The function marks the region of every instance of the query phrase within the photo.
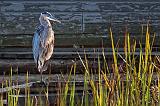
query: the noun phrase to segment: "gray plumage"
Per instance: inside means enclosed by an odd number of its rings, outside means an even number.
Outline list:
[[[50,21],[54,21],[61,22],[59,21],[52,16],[49,12],[43,12],[43,14],[42,12],[39,18],[40,24],[40,25],[36,30],[34,34],[33,40],[32,42],[33,50],[33,54],[34,60],[37,66],[38,71],[41,73],[41,81],[42,79],[42,72],[47,70],[48,62],[48,61],[51,57],[53,53],[54,45],[54,31],[52,30],[52,26],[50,22]]]

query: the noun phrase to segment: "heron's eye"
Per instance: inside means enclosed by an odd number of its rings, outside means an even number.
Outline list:
[[[47,14],[47,12],[43,12],[40,14]]]

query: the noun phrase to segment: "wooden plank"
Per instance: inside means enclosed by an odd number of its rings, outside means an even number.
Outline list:
[[[115,35],[121,34],[119,35],[124,35],[125,31],[126,33],[126,29],[127,29],[129,33],[130,33],[136,37],[136,36],[138,37],[141,33],[142,35],[142,27],[143,29],[143,33],[145,33],[146,32],[147,24],[133,23],[129,23],[125,22],[127,23],[123,22],[125,23],[115,23],[111,24],[107,23],[109,24],[105,23],[88,23],[84,24],[83,31],[84,29],[84,33],[90,33],[99,35],[104,34],[105,36],[108,32],[109,34],[109,28],[112,28],[113,33],[117,34]],[[158,23],[152,24],[148,27],[150,28],[150,33],[155,33],[159,35],[160,31],[160,26],[159,24],[160,20]]]
[[[103,52],[101,51],[108,52],[113,52],[113,49],[111,48],[105,48],[99,47],[101,48],[96,47],[98,48],[54,48],[54,52],[60,52],[58,53],[65,52],[72,52],[74,53],[78,51],[79,52],[85,52],[83,51],[92,53],[97,52]],[[18,47],[0,47],[0,53],[2,54],[3,52],[10,53],[15,54],[13,53],[19,54],[23,54],[21,53],[28,54],[26,53],[30,54],[27,52],[32,52],[32,48]],[[159,51],[160,49],[159,47],[152,47],[152,50],[155,51]],[[115,48],[120,52],[124,52],[124,48]],[[140,51],[140,48],[136,48],[135,51],[138,52]],[[144,48],[142,48],[142,51],[144,51]]]
[[[132,1],[129,2],[129,0],[127,0],[127,3],[126,1],[124,2],[123,0],[115,1],[117,2],[107,0],[107,1],[102,2],[102,1],[97,0],[96,2],[90,1],[86,1],[82,3],[82,5],[83,11],[88,12],[95,12],[99,11],[103,12],[101,11],[110,12],[136,12],[134,11],[139,12],[156,12],[160,11],[160,2],[156,2],[152,1],[153,2],[147,2],[145,1],[143,2],[139,0],[138,2]]]
[[[109,12],[125,12],[127,11],[132,12],[136,11],[138,12],[143,11],[152,12],[156,12],[160,11],[160,3],[158,2],[109,2],[105,1],[105,2],[100,1],[94,2],[85,1],[81,2],[77,1],[69,1],[65,2],[61,1],[39,1],[37,4],[37,1],[18,1],[20,2],[12,1],[4,1],[2,6],[1,7],[1,11],[10,12],[31,12],[29,11],[36,12],[46,11],[59,12],[81,12],[79,11],[88,12],[102,11]]]
[[[0,11],[5,12],[32,12],[30,11],[35,12],[49,11],[54,12],[77,12],[82,11],[82,6],[81,2],[75,1],[66,1],[68,2],[64,1],[66,2],[58,1],[39,1],[37,4],[37,1],[19,1],[17,2],[16,0],[14,1],[4,1],[2,6],[1,8],[2,10]]]
[[[27,71],[31,74],[39,74],[38,70],[37,70],[35,62],[34,63],[33,59],[0,59],[0,74],[3,75],[5,73],[7,75],[10,73],[11,69],[12,66],[13,74],[19,73],[23,74]],[[64,60],[66,59],[51,59],[48,66],[48,70],[42,73],[46,74],[50,72],[56,74],[56,73],[58,74],[62,73],[64,74],[68,73],[69,75],[72,66],[75,62],[77,66],[76,67],[76,74],[84,73],[84,66],[83,66],[81,61],[79,59],[73,60],[75,59],[71,59],[67,58],[69,59]],[[98,65],[97,61],[92,60],[94,59],[89,59],[88,62],[88,68],[93,69],[93,70],[98,69]],[[108,63],[109,63],[109,69],[111,69],[111,63],[113,63],[113,61],[111,61],[111,58]],[[103,66],[103,65],[101,62],[100,64]],[[77,57],[78,59],[78,56]]]
[[[86,55],[88,59],[96,59],[98,58],[98,54],[101,58],[103,51],[104,53],[107,57],[108,58],[112,58],[112,52],[113,52],[112,48],[82,48],[55,48],[54,50],[53,57],[52,55],[51,59],[58,59],[56,60],[61,59],[59,60],[63,59],[65,60],[69,59],[73,59],[74,60],[75,58],[79,58],[77,52],[78,52],[82,59],[86,56],[84,55]],[[9,47],[11,48],[0,48],[0,58],[3,59],[31,59],[33,60],[32,48],[13,48]],[[154,55],[159,55],[160,48],[158,47],[152,47],[153,56]],[[117,50],[119,54],[124,55],[124,48],[116,48],[116,50]],[[140,48],[137,47],[135,50],[135,55],[139,55],[140,51]],[[145,52],[145,48],[142,48],[142,52],[144,53]]]
[[[32,58],[32,60],[22,59],[11,59],[7,60],[5,59],[1,59],[0,62],[1,63],[0,68],[0,74],[9,74],[11,70],[11,66],[14,74],[18,72],[19,73],[24,74],[22,73],[26,73],[27,70],[30,73],[34,73],[32,74],[39,73],[36,67],[36,65],[33,60]],[[53,60],[55,61],[50,61],[50,63],[47,71],[43,72],[46,73],[50,73],[48,72],[57,73],[63,72],[64,74],[69,72],[71,65],[73,65],[73,64],[72,60]],[[77,70],[79,69],[77,66]],[[80,65],[80,62],[79,63]]]
[[[109,31],[108,33],[104,33],[104,35],[96,34],[87,34],[83,35],[67,36],[61,36],[56,35],[55,38],[55,47],[63,47],[61,48],[70,47],[74,47],[74,45],[75,45],[79,47],[98,47],[103,47],[101,46],[107,47],[111,47],[111,41]],[[32,45],[32,39],[33,35],[1,35],[0,38],[0,46],[3,47],[8,47],[6,46],[13,47],[31,47]],[[124,33],[114,34],[113,32],[114,41],[116,45],[118,43],[120,47],[123,47],[124,43]],[[140,35],[135,33],[131,33],[130,38],[131,40],[131,44],[135,39],[138,43],[141,39],[141,43],[144,44],[145,44],[145,32],[144,35]],[[159,36],[160,36],[157,32],[156,35],[154,45],[157,46],[158,46],[160,41]],[[153,34],[151,34],[151,39],[153,39]],[[113,31],[114,33],[114,28]],[[103,46],[102,44],[103,41]]]
[[[69,79],[69,75],[67,74],[63,75],[59,74],[44,74],[43,76],[45,81],[49,81],[50,79],[50,83],[55,83],[58,82],[63,83]],[[12,80],[13,82],[17,82],[17,80],[19,84],[24,84],[26,81],[26,77],[27,77],[26,73],[22,75],[20,74],[21,75],[16,75],[16,74],[12,76]],[[75,80],[76,83],[80,82],[84,82],[84,75],[82,74],[77,74],[74,76],[75,75],[71,75],[70,82],[70,84]],[[40,75],[38,74],[29,74],[28,77],[28,82],[30,82],[31,86],[34,82],[35,83],[40,80]],[[6,75],[4,76],[0,75],[0,81],[7,81],[5,80],[9,81],[10,80],[10,76]],[[98,75],[95,74],[93,77],[95,81],[98,81]],[[109,74],[108,77],[110,77]],[[2,90],[1,88],[0,92]],[[50,85],[53,86],[52,84]]]
[[[53,74],[55,75],[51,74],[53,75],[44,75],[44,77],[49,84],[48,89],[49,87],[49,92],[53,92],[59,89],[56,89],[56,87],[58,84],[58,83],[62,86],[67,83],[66,82],[69,78],[70,77],[71,77],[69,82],[69,86],[73,86],[72,85],[74,81],[76,85],[76,91],[81,90],[83,91],[84,90],[83,85],[84,87],[84,74],[77,74],[74,76],[75,75],[68,76],[70,75]],[[40,91],[41,86],[35,86],[36,84],[38,85],[40,79],[40,75],[35,74],[37,75],[30,74],[28,77],[29,82],[28,83],[24,83],[26,82],[26,79],[25,79],[27,75],[26,74],[24,75],[13,75],[12,78],[12,82],[18,82],[18,84],[11,87],[0,88],[0,93],[4,93],[12,89],[16,89],[20,88],[22,90],[27,86],[30,87],[30,91],[34,92],[33,91],[33,90],[35,91],[34,87],[35,88],[39,88]],[[86,79],[89,85],[89,81],[92,80],[95,82],[96,82],[100,81],[97,79],[99,78],[97,74],[93,74],[91,79]],[[8,76],[0,76],[0,80],[3,81],[7,81],[5,80],[9,81],[10,79],[10,77]],[[113,76],[115,75],[111,73],[110,74],[106,74],[106,76],[109,80],[113,80],[114,77],[115,79],[115,80],[117,79]],[[126,81],[126,77],[125,74],[121,73],[120,74],[120,80],[125,82]],[[152,76],[152,81],[158,80],[158,77],[156,72],[154,72]],[[52,88],[54,87],[55,89],[51,91],[51,86]],[[105,82],[102,78],[102,83]],[[90,85],[88,86],[89,88],[90,90]],[[148,74],[145,75],[148,76]],[[48,80],[49,78],[49,82]],[[130,80],[132,80],[131,78]],[[22,93],[22,91],[20,92]],[[70,91],[70,88],[69,89]]]
[[[159,0],[151,0],[153,1],[149,0],[133,0],[135,1],[131,0],[127,0],[127,2],[159,2]],[[99,1],[104,2],[126,2],[126,0],[106,0],[108,1],[104,0],[98,0]],[[74,0],[66,0],[68,1],[64,0],[44,0],[47,1],[56,1],[54,2],[59,1],[65,2],[72,1]],[[25,1],[45,1],[43,0],[22,0]],[[73,1],[84,2],[84,0],[83,0],[75,0]],[[3,1],[16,1],[14,0],[0,0]],[[97,0],[92,0],[92,2],[96,2],[98,1]],[[90,0],[85,0],[86,3],[86,1],[90,2]],[[20,0],[15,0],[18,1],[22,1]]]
[[[126,31],[126,27],[128,27],[128,31],[131,33],[141,33],[142,31],[142,26],[144,26],[144,29],[145,29],[148,22],[150,23],[151,31],[152,32],[158,32],[159,34],[160,28],[159,30],[160,23],[159,16],[160,18],[160,13],[157,12],[157,13],[138,12],[107,12],[109,13],[103,12],[87,12],[83,14],[83,31],[86,33],[105,33],[109,27],[112,27],[114,33],[119,33],[124,32]],[[144,30],[144,32],[146,31]]]
[[[27,52],[0,52],[0,58],[4,60],[4,62],[6,58],[6,60],[8,59],[12,59],[11,60],[16,59],[21,59],[19,60],[28,59],[33,60],[33,55],[31,51],[29,53],[29,51]],[[52,57],[50,58],[57,61],[59,62],[61,62],[57,60],[61,59],[60,60],[64,59],[65,60],[69,59],[73,60],[75,59],[79,59],[79,57],[77,53],[75,52],[54,52]],[[86,53],[82,52],[78,52],[82,59],[86,56],[85,55],[89,58],[87,59],[97,59],[99,54],[100,57],[104,57],[102,55],[102,52],[84,52]],[[111,59],[113,54],[113,52],[111,51],[109,52],[105,52],[104,55]],[[155,55],[160,55],[159,51],[153,51],[152,53],[153,57]],[[140,53],[140,51],[136,51],[135,54],[135,55],[139,55]],[[124,55],[124,52],[118,52],[119,54]],[[3,61],[0,62],[3,64]],[[145,52],[142,53],[145,54]],[[5,61],[8,62],[9,60],[8,61]]]
[[[89,59],[98,58],[97,56],[100,55],[98,56],[102,56],[103,51],[101,50],[103,49],[97,48],[90,50],[88,50],[92,48],[78,49],[72,49],[72,51],[62,51],[66,49],[68,48],[66,48],[61,50],[61,51],[57,51],[56,47],[54,51],[53,55],[54,54],[51,58],[54,59],[72,59],[79,58],[78,53],[77,55],[77,50],[78,52],[82,59],[83,58],[85,57],[85,54]],[[11,51],[1,51],[0,54],[0,58],[3,59],[33,59],[33,54],[31,48],[27,51],[15,51],[17,50]],[[104,54],[107,56],[112,56],[113,50],[112,52],[111,48],[108,48],[104,49]],[[124,48],[117,48],[119,53],[123,55],[124,55],[124,50],[121,50]],[[135,55],[139,55],[140,50],[138,48],[135,53]],[[157,56],[158,54],[160,52],[157,52]],[[156,50],[152,51],[155,52],[155,51]],[[154,53],[153,55],[155,55]],[[144,53],[144,50],[143,51]]]
[[[84,23],[102,23],[106,22],[105,23],[109,22],[112,23],[112,22],[114,23],[119,22],[123,23],[124,22],[129,22],[127,23],[132,22],[132,23],[134,22],[138,24],[139,23],[147,23],[145,22],[150,21],[152,22],[153,20],[153,23],[159,21],[160,13],[158,12],[114,12],[110,11],[112,12],[85,12],[83,13],[83,17]]]
[[[0,33],[3,34],[12,34],[10,33],[18,34],[22,33],[29,34],[33,33],[35,28],[36,27],[38,22],[39,12],[40,10],[45,8],[47,10],[52,11],[50,12],[56,11],[55,14],[63,23],[62,25],[59,24],[55,26],[56,33],[64,34],[65,33],[80,33],[83,31],[86,33],[92,33],[92,32],[97,33],[97,29],[99,34],[100,32],[99,27],[102,27],[104,31],[103,25],[101,26],[97,25],[102,23],[109,24],[115,23],[117,22],[122,24],[122,25],[126,23],[132,24],[132,23],[136,24],[147,23],[148,20],[152,21],[153,24],[159,24],[159,16],[160,18],[159,7],[160,3],[154,2],[126,2],[105,2],[76,2],[72,2],[70,1],[65,3],[63,2],[46,2],[42,1],[38,3],[35,1],[23,1],[19,2],[13,1],[7,1],[8,2],[3,2],[2,8],[1,6],[2,16],[3,16],[0,20],[2,28],[0,29]],[[90,22],[91,26],[93,22],[98,24],[94,27],[92,26],[94,29],[90,32],[90,30],[86,30],[84,29],[91,28],[84,24],[89,24]],[[81,5],[83,5],[83,9],[81,9]],[[30,11],[31,10],[34,12],[30,13]],[[56,8],[51,8],[52,6]],[[58,10],[60,9],[65,9],[63,10]],[[130,29],[134,29],[136,28],[132,28]],[[57,10],[53,10],[56,9],[57,7]],[[15,8],[18,7],[20,8]],[[65,10],[66,12],[63,11]]]
[[[101,66],[103,66],[103,58],[102,49],[98,48],[96,49],[90,48],[86,48],[84,54],[84,49],[80,49],[76,50],[72,48],[71,50],[71,48],[67,51],[62,51],[66,49],[60,50],[55,50],[54,54],[51,59],[50,61],[50,65],[49,66],[48,71],[47,71],[43,73],[47,73],[50,71],[53,73],[61,73],[59,72],[65,73],[69,73],[71,67],[75,62],[77,65],[77,69],[76,73],[83,73],[82,69],[84,68],[82,64],[76,51],[78,51],[79,54],[82,59],[84,59],[85,55],[87,56],[88,60],[88,67],[90,68],[97,69],[98,67],[98,55],[101,60]],[[11,52],[7,51],[5,52],[1,51],[0,54],[0,74],[6,73],[7,75],[10,71],[12,66],[13,70],[13,73],[17,73],[18,70],[18,73],[25,73],[27,69],[30,73],[39,73],[36,68],[36,66],[33,60],[32,51],[23,51],[23,52],[19,50],[19,51],[14,50],[14,51]],[[109,64],[108,65],[110,70],[112,67],[113,60],[112,57],[112,49],[110,48],[105,48],[105,52],[104,55],[106,56],[106,60]],[[123,48],[120,48],[119,50],[118,48],[119,54],[123,56],[124,54]],[[155,52],[151,55],[158,55],[160,54],[159,52]],[[119,62],[120,64],[123,63],[120,57],[118,57]],[[135,55],[139,55],[139,50],[136,50],[136,51]]]
[[[36,30],[35,29],[39,24],[39,17],[40,13],[38,12],[39,13],[32,12],[34,13],[26,12],[6,12],[8,13],[3,12],[2,15],[3,16],[0,21],[1,23],[0,35],[1,34],[34,34],[32,33]],[[57,23],[56,22],[53,26],[53,30],[54,29],[56,34],[73,33],[81,33],[81,24],[82,18],[81,13],[77,12],[65,12],[55,13],[51,12],[51,13],[56,15],[54,16],[61,21],[63,22],[61,24]]]
[[[80,36],[79,34],[79,36],[59,37],[56,36],[55,41],[55,47],[73,47],[75,45],[79,46],[83,45],[86,46],[84,45],[89,46],[94,46],[98,45],[97,46],[101,45],[102,38],[98,36],[91,36],[93,37],[87,36],[89,37],[85,36]],[[1,36],[0,37],[0,46],[20,46],[31,47],[32,45],[32,39],[33,35],[16,35],[12,36],[5,35]],[[109,39],[108,36],[107,39]]]
[[[2,56],[1,55],[0,64],[0,74],[9,74],[11,70],[11,66],[12,67],[13,73],[26,73],[27,70],[28,72],[34,74],[39,73],[37,69],[36,68],[35,62],[33,60],[31,52],[29,54],[22,52],[22,54],[18,54],[16,51],[16,54],[10,54]],[[76,73],[83,73],[84,65],[83,67],[82,62],[76,52],[64,52],[62,53],[54,52],[54,54],[51,59],[49,65],[48,70],[43,73],[48,73],[50,72],[55,74],[56,73],[63,73],[65,74],[70,72],[70,69],[73,64],[76,63]],[[98,69],[98,55],[101,62],[100,61],[101,66],[105,65],[103,63],[103,56],[102,52],[86,52],[87,59],[89,69],[95,70]],[[108,68],[109,66],[110,71],[112,71],[112,64],[114,64],[113,58],[113,53],[111,52],[105,52],[104,54],[106,58],[106,62],[108,63]],[[121,59],[123,58],[124,60],[124,52],[118,52],[118,58],[117,56],[118,61],[118,65],[121,65],[125,62]],[[83,61],[85,62],[84,56],[85,58],[84,52],[79,52],[79,54]],[[159,56],[160,54],[160,52],[155,51],[157,52],[152,52],[152,56]],[[134,52],[135,56],[139,56],[140,54],[140,52]],[[145,55],[145,52],[142,53]],[[23,54],[23,58],[22,56]],[[102,68],[103,70],[103,67]]]
[[[112,52],[113,54],[112,48],[103,48],[105,49],[99,48],[85,48],[81,49],[83,48],[76,49],[72,48],[71,50],[70,47],[68,51],[66,50],[69,48],[61,48],[61,49],[59,48],[61,50],[57,50],[58,48],[55,48],[53,55],[54,53],[54,55],[50,58],[56,60],[61,59],[59,60],[63,59],[67,60],[68,59],[73,59],[73,60],[80,57],[77,55],[79,54],[83,60],[84,56],[85,58],[85,54],[88,58],[89,59],[94,59],[98,58],[98,54],[101,58],[102,56],[103,51],[105,53],[103,54],[109,58],[110,56],[112,59]],[[32,59],[33,61],[33,55],[32,50],[30,47],[29,49],[24,51],[23,48],[21,51],[16,49],[10,49],[13,51],[7,51],[9,50],[3,51],[1,48],[0,54],[0,58],[3,59]],[[153,56],[155,55],[159,55],[159,50],[160,48],[156,47],[155,49],[153,46],[152,50],[152,54]],[[124,49],[122,48],[116,48],[116,50],[117,50],[119,54],[124,55]],[[140,51],[140,49],[138,48],[136,48],[135,55],[139,55]],[[144,48],[142,48],[142,51],[145,55],[145,51]]]
[[[73,0],[67,0],[68,1],[64,0],[45,0],[46,1],[53,2],[51,1],[58,2],[60,1],[61,2],[72,2]],[[25,2],[29,1],[34,2],[35,1],[44,2],[44,0],[24,0],[22,1],[27,1]],[[6,1],[12,1],[10,2],[14,1],[16,2],[19,1],[17,2],[21,1],[23,0],[0,0],[3,2]],[[85,1],[83,0],[74,0],[74,1],[80,2],[81,1]]]
[[[60,12],[55,14],[62,22],[62,24],[54,24],[54,29],[56,34],[67,34],[86,33],[105,33],[108,26],[112,25],[115,29],[115,33],[120,33],[118,32],[122,31],[125,26],[131,27],[129,32],[135,32],[139,33],[141,29],[141,25],[146,24],[147,24],[147,20],[148,22],[149,20],[153,27],[153,31],[157,32],[159,29],[160,22],[159,17],[160,17],[160,13],[156,13],[134,12],[133,13],[127,12],[118,12],[114,13],[110,12],[109,13],[101,12],[91,12],[93,13],[88,12],[81,14],[83,13],[77,12],[73,13],[69,12]],[[38,21],[39,13],[33,13],[31,14],[27,12],[21,12],[15,13],[17,12],[11,13],[13,12],[8,12],[1,15],[4,15],[4,17],[0,18],[1,25],[0,34],[33,34],[34,31],[39,22]],[[83,16],[83,21],[82,19]]]
[[[32,53],[31,51],[27,51],[21,52],[23,51],[11,52],[2,52],[1,50],[0,55],[0,74],[6,73],[6,74],[10,73],[11,67],[13,68],[13,73],[17,73],[18,70],[18,73],[25,73],[27,69],[29,72],[30,73],[39,73],[36,68],[35,61],[34,63]],[[45,72],[43,73],[47,73],[51,71],[53,73],[59,73],[61,72],[65,74],[65,73],[69,73],[70,71],[71,66],[75,63],[77,64],[77,69],[76,73],[83,73],[82,69],[83,69],[82,63],[79,59],[78,54],[77,54],[75,49],[71,48],[73,49],[69,48],[72,50],[66,51],[62,51],[66,49],[60,50],[58,51],[60,52],[55,51],[54,54],[51,59],[50,62],[48,70]],[[97,60],[99,54],[100,59],[101,57],[102,59],[102,49],[98,48],[94,50],[95,49],[90,50],[91,48],[89,49],[85,49],[86,53],[85,53],[88,59],[88,67],[91,68],[97,69],[98,64],[96,60]],[[105,51],[105,55],[107,55],[107,60],[110,64],[111,63],[112,57],[112,52],[106,52]],[[84,58],[84,49],[78,49],[80,55],[83,60]],[[107,51],[108,51],[108,48],[104,50]],[[121,52],[119,52],[123,54],[125,53]],[[111,67],[111,64],[108,65]],[[110,48],[109,50],[111,50]]]
[[[54,48],[54,51],[57,52],[76,52],[76,51],[80,52],[84,52],[84,50],[87,52],[91,52],[98,51],[102,52],[102,48],[76,48],[72,47],[70,48]],[[32,50],[32,48],[18,47],[0,47],[0,52],[9,52],[7,53],[12,52],[31,52]],[[112,49],[110,48],[104,48],[104,51],[107,52],[112,51]],[[123,51],[123,48],[119,48],[118,51]],[[139,50],[139,48],[135,49],[138,50]]]

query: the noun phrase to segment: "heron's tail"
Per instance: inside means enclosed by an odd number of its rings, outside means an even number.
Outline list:
[[[38,70],[39,72],[43,72],[47,70],[48,66],[48,62],[49,64],[48,60],[46,61],[39,61],[37,65]]]
[[[43,67],[42,66],[42,71],[46,71],[47,70],[49,61],[47,61],[49,60],[45,61]]]

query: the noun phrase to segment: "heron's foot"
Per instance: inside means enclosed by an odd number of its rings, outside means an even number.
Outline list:
[[[43,80],[42,79],[39,83],[41,86],[46,87],[47,87],[47,82]]]
[[[33,84],[34,87],[47,87],[48,83],[46,81],[42,80],[40,81],[38,81]]]

